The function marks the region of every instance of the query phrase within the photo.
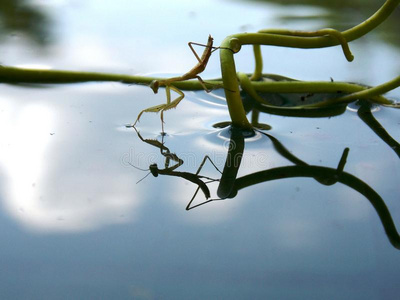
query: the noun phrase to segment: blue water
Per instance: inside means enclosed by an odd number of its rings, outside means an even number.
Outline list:
[[[162,89],[156,96],[147,86],[128,86],[116,83],[89,83],[72,85],[31,86],[3,85],[0,100],[0,298],[5,299],[363,299],[389,299],[398,294],[400,252],[390,243],[375,209],[365,197],[341,183],[325,186],[310,178],[297,178],[269,181],[240,190],[236,198],[211,202],[189,211],[184,210],[197,186],[184,179],[170,176],[148,177],[136,185],[148,172],[133,168],[128,162],[146,170],[154,162],[161,168],[165,159],[157,148],[141,141],[135,131],[124,126],[134,121],[140,110],[166,101]],[[220,43],[224,36],[240,31],[242,24],[253,28],[276,27],[274,16],[288,12],[286,8],[269,5],[220,2],[191,3],[178,1],[166,5],[155,1],[135,6],[129,1],[114,1],[112,6],[102,6],[94,2],[52,1],[47,6],[41,2],[35,6],[52,16],[55,37],[45,48],[26,42],[23,34],[6,38],[0,46],[3,65],[37,64],[61,68],[131,73],[185,72],[194,62],[186,41],[203,41],[211,32]],[[309,119],[261,114],[259,121],[273,127],[268,132],[294,155],[310,165],[336,168],[344,149],[350,149],[344,170],[365,182],[383,198],[397,228],[400,220],[399,156],[358,117],[355,105],[338,117]],[[399,58],[398,49],[373,35],[367,46],[360,41],[351,45],[357,60],[351,65],[347,64],[338,49],[300,51],[266,47],[264,57],[279,57],[267,60],[268,72],[309,80],[345,80],[377,85],[397,75]],[[165,113],[165,146],[185,162],[176,171],[195,173],[205,155],[209,156],[219,169],[223,169],[229,144],[229,132],[225,129],[215,129],[212,124],[230,120],[225,102],[213,94],[188,92],[178,108]],[[259,171],[293,164],[277,152],[270,137],[259,134],[246,140],[238,178]],[[397,110],[381,107],[372,114],[394,139],[399,141],[400,116]],[[144,139],[162,139],[159,115],[149,113],[143,116],[137,128]],[[245,49],[237,57],[237,68],[245,72],[252,72],[251,49]],[[219,61],[216,53],[203,78],[219,77]],[[208,161],[200,174],[215,178],[221,176]],[[217,182],[209,185],[212,199],[216,197]],[[205,201],[201,192],[193,203]],[[152,22],[149,26],[137,26],[148,21],[150,14]],[[400,98],[396,89],[388,96]],[[324,25],[311,22],[306,26],[319,27]]]

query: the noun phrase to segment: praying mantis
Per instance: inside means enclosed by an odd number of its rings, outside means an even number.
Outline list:
[[[204,157],[199,167],[195,173],[176,171],[184,162],[183,160],[179,158],[176,154],[172,153],[164,144],[163,140],[160,142],[156,140],[148,139],[144,139],[134,125],[133,127],[136,132],[140,140],[150,145],[160,149],[161,154],[165,157],[165,167],[160,170],[155,162],[150,165],[148,170],[141,169],[128,162],[131,166],[137,169],[144,171],[150,171],[148,174],[137,182],[138,183],[144,179],[151,173],[154,177],[158,177],[158,175],[165,175],[169,176],[180,177],[189,181],[197,185],[198,188],[192,199],[185,209],[190,210],[190,205],[197,193],[200,188],[205,195],[206,199],[210,199],[210,191],[206,184],[217,181],[219,180],[205,176],[199,174],[207,160],[209,160],[219,173],[223,174],[214,163],[208,155]],[[170,166],[171,159],[177,163]]]
[[[199,174],[205,163],[208,159],[215,168],[221,173],[222,173],[217,167],[208,155],[205,155],[198,169],[195,173],[176,171],[175,170],[179,165],[175,165],[171,167],[163,169],[159,169],[156,163],[151,164],[149,167],[150,172],[154,177],[158,177],[158,175],[164,175],[171,176],[180,177],[189,181],[199,186],[194,195],[189,203],[186,208],[186,210],[189,210],[190,205],[198,191],[200,189],[202,190],[207,200],[211,197],[209,188],[207,187],[207,183],[218,181],[218,179],[214,179],[206,176],[200,175]],[[207,180],[209,181],[204,181],[201,179]]]
[[[163,80],[154,80],[149,84],[155,94],[158,93],[158,89],[163,86],[165,86],[166,90],[167,103],[158,105],[142,110],[139,114],[133,126],[135,126],[144,112],[161,112],[161,116],[162,132],[164,132],[164,111],[166,111],[176,107],[184,97],[184,93],[180,90],[172,85],[175,82],[180,81],[184,81],[192,79],[198,79],[201,85],[206,92],[210,92],[202,78],[198,74],[202,73],[205,69],[212,53],[220,47],[213,47],[213,39],[210,34],[206,45],[190,42],[187,44],[192,51],[198,61],[196,65],[189,71],[181,76],[171,78]],[[194,49],[192,45],[204,46],[205,48],[200,58]],[[179,96],[172,101],[171,100],[171,90],[175,91]]]
[[[133,125],[134,127],[140,119],[143,113],[148,112],[161,112],[160,116],[162,128],[162,133],[164,133],[164,112],[177,107],[184,97],[184,93],[173,85],[174,82],[185,81],[192,79],[197,79],[206,92],[210,92],[202,78],[198,75],[204,71],[213,52],[221,48],[230,50],[235,53],[230,47],[213,47],[213,39],[210,34],[206,45],[190,42],[189,41],[188,45],[198,61],[196,65],[186,73],[180,76],[170,78],[162,80],[154,80],[149,84],[154,93],[158,93],[159,88],[165,86],[167,102],[163,104],[156,105],[143,110],[139,113],[136,120]],[[337,39],[342,46],[344,52],[348,60],[351,61],[353,57],[350,51],[346,40],[339,31],[332,29],[323,29],[316,31],[305,31],[281,30],[273,29],[271,30],[264,30],[259,32],[264,33],[269,33],[281,35],[287,35],[303,37],[331,36]],[[198,45],[206,47],[200,57],[194,49],[192,45]],[[171,90],[177,93],[179,95],[175,99],[171,100]],[[255,74],[252,79],[259,78],[260,74]]]

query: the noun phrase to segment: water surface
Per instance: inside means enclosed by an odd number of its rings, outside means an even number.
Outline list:
[[[116,83],[88,83],[72,85],[23,86],[2,84],[0,100],[0,241],[0,297],[6,299],[79,299],[98,298],[145,299],[322,299],[388,299],[399,293],[398,281],[400,264],[399,251],[390,243],[375,209],[364,196],[340,183],[326,186],[311,178],[297,178],[269,181],[240,190],[236,198],[211,202],[189,211],[184,210],[197,186],[181,178],[163,176],[149,177],[137,184],[148,172],[133,168],[129,163],[146,170],[151,163],[164,164],[164,157],[157,148],[141,141],[134,130],[124,125],[134,121],[140,110],[166,101],[163,91],[156,95],[147,86],[129,86]],[[208,34],[213,34],[217,45],[229,34],[279,26],[306,29],[325,27],[328,22],[321,19],[290,23],[279,17],[292,13],[292,9],[270,4],[220,1],[175,2],[149,1],[145,3],[119,0],[108,4],[95,1],[18,1],[37,18],[42,15],[41,29],[27,27],[3,27],[0,48],[3,65],[37,65],[59,69],[103,71],[131,74],[185,73],[196,61],[186,45],[188,41],[205,42]],[[262,114],[259,121],[273,127],[268,133],[297,157],[310,165],[336,168],[344,149],[350,149],[344,170],[366,183],[383,198],[396,226],[400,226],[399,156],[358,117],[355,105],[338,117],[309,119],[284,117]],[[264,47],[265,71],[306,80],[341,80],[376,85],[398,75],[400,57],[397,47],[380,39],[378,32],[352,43],[351,48],[357,59],[349,65],[339,49],[301,50]],[[177,170],[195,173],[205,155],[209,156],[223,170],[229,144],[229,132],[225,129],[215,129],[212,124],[229,120],[228,110],[219,90],[211,94],[188,92],[178,108],[165,113],[167,135],[163,137],[164,145],[185,162]],[[246,140],[239,177],[259,171],[294,165],[275,150],[273,141],[264,134]],[[372,114],[395,140],[400,140],[400,118],[397,110],[379,107]],[[142,138],[162,140],[159,115],[144,114],[138,126]],[[238,71],[252,72],[251,48],[244,48],[236,57]],[[218,55],[214,54],[202,78],[220,77]],[[206,163],[200,174],[211,177],[221,176],[210,163]],[[321,7],[303,6],[308,15],[330,12]],[[211,197],[216,198],[217,184],[210,184]],[[400,99],[399,91],[395,90],[388,97]],[[194,203],[206,200],[200,192]]]

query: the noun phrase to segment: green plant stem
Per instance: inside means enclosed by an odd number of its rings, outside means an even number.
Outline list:
[[[255,68],[254,72],[250,78],[251,81],[257,81],[261,79],[262,78],[263,66],[263,61],[261,51],[261,46],[259,45],[253,45],[253,50],[255,61]]]
[[[334,36],[307,37],[262,33],[242,33],[229,36],[222,42],[221,47],[230,47],[231,42],[235,40],[235,44],[239,44],[238,49],[243,45],[270,45],[297,48],[305,48],[303,49],[328,47],[338,45],[339,41]],[[244,121],[245,113],[242,105],[238,103],[241,102],[239,91],[238,82],[236,75],[236,70],[232,51],[222,48],[220,51],[221,68],[226,97],[233,124],[240,126],[242,123],[247,129],[249,122]],[[400,2],[400,0],[387,0],[380,9],[367,20],[352,28],[341,33],[347,42],[354,40],[366,34],[383,22],[394,10]],[[261,55],[261,51],[255,50],[255,53],[261,56],[256,58],[256,62],[262,61]],[[291,92],[292,86],[290,83],[288,92]]]
[[[265,102],[257,93],[253,87],[250,80],[246,74],[239,72],[237,75],[240,81],[240,83],[244,91],[245,91],[254,99],[259,103],[262,104],[262,109],[266,112],[272,114],[288,116],[318,117],[325,116],[331,116],[339,114],[343,112],[345,108],[342,104],[340,108],[339,105],[333,105],[321,107],[309,107],[305,105],[304,106],[284,107],[275,106]]]
[[[92,72],[71,71],[61,70],[54,70],[28,69],[4,66],[0,67],[0,68],[0,82],[7,83],[35,83],[42,84],[40,83],[48,84],[55,83],[53,84],[74,83],[96,81],[107,81],[144,84],[150,84],[151,78],[139,76],[134,76],[115,74]]]
[[[378,86],[372,88],[368,88],[361,91],[350,94],[336,99],[332,99],[328,101],[324,102],[329,105],[334,102],[337,103],[348,103],[358,99],[365,99],[374,98],[374,97],[382,94],[392,90],[396,88],[400,85],[400,76],[397,77],[385,83]],[[378,103],[385,105],[399,108],[400,106],[392,103],[388,103]]]
[[[251,82],[247,75],[239,72],[237,76],[244,91],[250,94],[255,99],[261,103],[265,103],[257,93],[258,92],[268,92],[277,93],[277,89],[281,93],[287,93],[285,87],[291,84],[290,89],[292,93],[351,93],[349,95],[315,104],[281,108],[282,109],[310,108],[325,107],[337,104],[344,104],[360,98],[372,98],[373,102],[383,105],[393,105],[392,101],[380,96],[384,90],[382,86],[389,90],[394,81],[396,83],[400,80],[400,76],[388,82],[374,88],[370,88],[351,83],[339,82],[304,82],[300,81],[296,82]]]
[[[104,73],[88,72],[81,72],[61,70],[51,70],[27,69],[4,66],[0,68],[0,82],[7,83],[22,83],[45,84],[59,84],[89,82],[119,82],[127,84],[141,84],[148,85],[152,81],[157,79],[162,80],[163,78]],[[353,93],[361,91],[368,88],[356,84],[336,81],[332,82],[320,81],[312,82],[300,81],[273,74],[264,74],[265,77],[282,81],[272,81],[268,82],[254,81],[250,83],[253,89],[258,92],[285,93],[325,93],[334,92]],[[178,88],[184,90],[204,90],[198,80],[190,80],[187,81],[173,83]],[[206,85],[211,88],[222,85],[222,79],[206,80]],[[385,104],[389,105],[393,103],[381,96],[382,100],[381,104]]]
[[[371,90],[368,87],[360,85],[354,83],[340,82],[312,81],[313,82],[299,81],[292,81],[288,82],[286,81],[266,82],[258,81],[256,82],[252,81],[251,85],[255,90],[259,92],[270,93],[339,93],[352,94],[358,92]],[[384,93],[379,93],[374,95],[377,103],[381,104],[388,105],[392,104],[392,102],[384,97],[379,95]],[[323,105],[326,106],[326,102],[325,101]]]
[[[225,89],[225,96],[226,96],[229,113],[232,121],[232,125],[240,128],[247,129],[251,129],[252,127],[247,118],[244,109],[239,89],[238,81],[236,77],[236,69],[233,56],[233,52],[230,49],[232,37],[228,37],[224,39],[221,45],[220,56],[222,77],[223,81],[223,85]]]
[[[164,80],[165,78],[139,76],[93,72],[68,71],[66,70],[51,70],[29,69],[19,68],[6,66],[2,66],[0,69],[0,82],[7,83],[23,83],[46,84],[61,84],[70,83],[93,82],[119,82],[129,84],[138,84],[149,85],[154,80]],[[203,88],[197,80],[193,80],[189,81],[175,82],[174,86],[183,90],[202,90]],[[206,84],[211,88],[216,85],[221,84],[221,80],[209,80]]]
[[[229,111],[233,125],[246,129],[252,128],[246,117],[239,91],[239,84],[236,74],[233,49],[236,54],[243,45],[255,45],[256,68],[258,73],[262,73],[262,61],[260,45],[270,45],[299,48],[320,48],[338,45],[340,40],[330,35],[314,37],[307,37],[265,33],[243,33],[229,36],[222,41],[220,52],[222,83],[224,87]],[[73,83],[95,81],[107,81],[148,85],[154,80],[165,80],[161,78],[90,72],[85,72],[54,70],[23,69],[14,67],[0,66],[0,82],[9,83],[24,83],[47,84]],[[257,91],[284,93],[311,92],[329,92],[333,90],[352,93],[339,99],[340,101],[347,102],[360,97],[373,97],[382,104],[391,105],[392,103],[379,95],[397,87],[400,83],[400,77],[397,78],[376,88],[366,89],[358,85],[335,82],[302,82],[298,81],[278,82],[251,82],[252,88]],[[386,19],[399,4],[400,0],[387,0],[379,10],[367,20],[356,26],[341,33],[345,41],[352,41],[364,35],[376,27]],[[182,90],[199,90],[204,89],[197,80],[174,82],[175,87]],[[211,80],[206,83],[207,87],[212,88],[221,84],[221,80]],[[336,104],[337,99],[331,101]]]
[[[272,29],[260,30],[259,33],[275,34],[288,36],[305,37],[314,37],[329,36],[335,38],[341,45],[345,56],[348,61],[353,61],[354,57],[349,48],[348,43],[344,37],[342,33],[334,29],[327,28],[314,31],[303,31],[283,29]],[[253,49],[255,58],[255,68],[254,73],[251,78],[251,80],[260,80],[262,77],[262,58],[261,49],[260,45],[253,45]]]
[[[261,33],[251,33],[249,34],[244,33],[233,36],[240,40],[241,45],[249,44],[270,45],[288,47],[309,49],[310,48],[321,48],[339,45],[339,41],[335,37],[326,35],[317,37],[305,37],[275,34]],[[380,25],[383,21],[387,19],[400,3],[400,0],[387,0],[378,11],[373,14],[370,18],[348,30],[341,32],[344,39],[348,42],[358,39]]]

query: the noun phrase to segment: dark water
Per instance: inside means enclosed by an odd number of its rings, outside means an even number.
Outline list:
[[[105,83],[57,86],[1,86],[0,107],[0,298],[5,299],[255,299],[392,299],[399,293],[400,253],[390,242],[377,211],[366,197],[345,184],[323,185],[313,178],[289,178],[264,182],[240,189],[235,198],[207,203],[189,211],[184,210],[198,186],[182,178],[169,176],[149,177],[137,184],[148,172],[133,168],[129,163],[146,170],[152,162],[162,168],[165,158],[156,147],[141,141],[134,129],[124,127],[128,123],[132,123],[142,109],[166,101],[163,91],[156,95],[147,87]],[[41,11],[52,25],[45,31],[50,38],[31,41],[34,34],[8,28],[1,42],[2,63],[8,65],[38,64],[60,68],[131,73],[184,72],[194,63],[186,41],[203,41],[210,32],[219,40],[247,25],[249,32],[264,27],[276,27],[277,15],[291,12],[277,6],[223,2],[188,3],[177,1],[172,4],[152,1],[142,6],[119,0],[111,6],[99,6],[95,2],[51,1],[46,5],[40,1],[28,2],[30,9]],[[350,148],[344,170],[364,182],[382,198],[396,227],[400,226],[399,155],[357,115],[358,106],[352,104],[342,115],[329,118],[304,119],[261,114],[259,122],[270,124],[269,137],[260,133],[246,139],[238,179],[256,172],[295,165],[277,150],[277,141],[293,155],[309,165],[336,169],[345,148]],[[353,64],[346,63],[339,49],[303,51],[266,47],[264,55],[268,72],[309,80],[345,80],[377,85],[397,75],[399,58],[398,49],[373,35],[351,45],[357,60]],[[185,162],[176,171],[195,173],[205,155],[209,156],[220,170],[224,167],[230,140],[229,129],[215,129],[212,124],[229,120],[226,104],[217,90],[212,94],[188,92],[176,110],[166,112],[164,146]],[[399,141],[400,115],[395,109],[377,108],[371,113],[392,138]],[[143,114],[138,129],[143,138],[162,141],[159,115]],[[238,69],[247,72],[252,70],[251,49],[245,49],[237,57]],[[215,54],[203,78],[219,76],[219,61]],[[215,178],[221,176],[208,161],[199,174]],[[218,182],[209,185],[212,198],[216,198]],[[306,28],[323,27],[323,22],[309,21]],[[200,191],[192,204],[199,204],[206,199]],[[399,92],[395,90],[388,96],[399,99]],[[306,7],[309,12],[319,12],[321,8]],[[154,23],[139,27],[151,17]],[[248,9],[248,17],[243,16],[243,9]],[[207,9],[213,3],[215,10]]]

